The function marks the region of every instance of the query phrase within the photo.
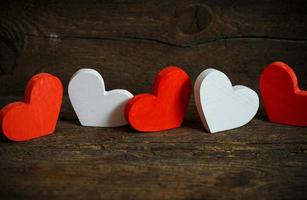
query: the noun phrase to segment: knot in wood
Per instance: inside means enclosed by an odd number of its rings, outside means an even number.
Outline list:
[[[178,30],[184,34],[190,35],[199,33],[206,29],[210,24],[212,19],[211,9],[204,5],[196,4],[198,5],[190,5],[183,8],[177,10],[175,15],[176,19],[176,23]]]

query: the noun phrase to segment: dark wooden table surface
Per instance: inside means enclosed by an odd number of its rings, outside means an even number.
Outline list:
[[[152,81],[155,75],[163,66],[178,65],[188,72],[193,80],[202,71],[208,67],[213,67],[224,71],[231,79],[234,84],[243,84],[258,91],[258,78],[262,70],[270,63],[276,60],[287,62],[297,73],[301,88],[307,88],[307,2],[302,0],[290,1],[264,0],[260,1],[242,0],[233,1],[195,0],[178,1],[174,0],[116,1],[53,1],[48,3],[35,0],[28,0],[23,2],[4,0],[0,2],[0,106],[22,98],[25,85],[31,76],[40,72],[49,72],[61,78],[65,87],[65,95],[60,117],[55,134],[27,142],[13,143],[0,136],[0,199],[44,199],[48,198],[73,199],[307,199],[307,129],[302,127],[293,127],[268,123],[262,105],[255,119],[242,128],[215,134],[208,134],[203,128],[199,119],[192,99],[182,128],[156,133],[141,134],[134,131],[128,126],[117,128],[100,128],[80,127],[66,95],[67,84],[71,75],[80,67],[89,67],[97,69],[104,77],[107,89],[120,88],[128,89],[134,94],[150,91]]]

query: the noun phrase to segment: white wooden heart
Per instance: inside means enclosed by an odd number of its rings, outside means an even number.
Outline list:
[[[83,126],[106,127],[114,127],[121,126],[127,124],[127,122],[125,119],[124,112],[125,106],[129,99],[134,96],[127,90],[118,89],[107,91],[105,89],[104,81],[102,77],[96,70],[84,68],[77,71],[72,77],[69,83],[68,92],[70,100],[80,122]]]
[[[258,110],[259,106],[259,99],[256,92],[242,85],[233,86],[227,76],[220,71],[210,68],[201,73],[196,80],[194,87],[195,102],[199,115],[206,130],[212,133],[223,131],[236,128],[246,124],[254,117]]]

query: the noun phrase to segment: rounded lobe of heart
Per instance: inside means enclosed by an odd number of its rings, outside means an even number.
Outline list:
[[[73,75],[69,83],[68,90],[70,100],[80,122],[82,126],[103,127],[113,127],[122,126],[128,123],[127,122],[124,116],[124,112],[125,106],[129,99],[130,99],[134,96],[129,92],[127,90],[117,89],[109,91],[105,91],[104,81],[102,77],[96,70],[90,69],[80,69]]]
[[[143,132],[150,132],[166,130],[180,127],[184,118],[184,114],[189,102],[191,91],[191,81],[188,75],[180,68],[172,66],[164,68],[155,78],[153,86],[153,94],[143,94],[137,95],[128,102],[125,111],[126,118],[130,125],[136,130]]]
[[[46,73],[41,73],[32,77],[27,86],[25,93],[25,101],[12,103],[5,106],[0,113],[1,128],[4,135],[9,139],[15,141],[26,141],[35,138],[50,134],[54,132],[59,114],[62,101],[63,89],[61,81],[56,77]]]
[[[272,122],[283,124],[299,126],[307,126],[307,91],[303,91],[299,89],[297,78],[293,69],[286,64],[282,62],[274,62],[267,67],[262,73],[260,77],[260,89],[262,98],[269,120]]]
[[[213,133],[232,129],[240,127],[246,124],[254,117],[258,110],[259,106],[259,99],[256,92],[244,86],[238,85],[233,87],[230,81],[226,75],[218,70],[208,69],[200,74],[196,81],[194,90],[195,94],[195,101],[199,115],[207,131]]]

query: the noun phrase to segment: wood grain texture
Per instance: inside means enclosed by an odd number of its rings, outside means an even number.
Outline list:
[[[215,199],[279,199],[306,198],[306,166],[307,138],[305,129],[270,124],[264,121],[256,119],[243,128],[219,134],[212,134],[204,133],[198,123],[190,123],[182,128],[157,134],[136,134],[130,127],[116,128],[82,128],[73,121],[59,121],[56,134],[26,143],[11,143],[1,140],[0,153],[0,175],[2,180],[0,184],[0,196],[7,198],[34,198],[38,196],[42,198],[68,198],[85,199],[89,198],[114,199]]]
[[[117,128],[99,128],[81,127],[77,120],[66,120],[71,117],[71,107],[67,109],[68,99],[66,98],[63,103],[62,111],[66,117],[58,122],[56,132],[51,136],[38,139],[25,143],[15,143],[9,142],[4,138],[0,136],[0,196],[7,199],[32,199],[36,197],[64,199],[71,197],[79,199],[207,199],[303,199],[307,197],[306,191],[307,181],[306,167],[307,139],[306,128],[293,127],[274,124],[267,122],[263,116],[259,115],[245,126],[241,128],[215,134],[209,134],[204,129],[194,107],[189,108],[183,127],[169,131],[141,134],[136,132],[128,126]],[[1,104],[14,99],[1,97]]]
[[[307,46],[307,2],[303,0],[293,2],[289,0],[237,1],[192,0],[146,1],[115,0],[109,1],[53,1],[48,3],[35,0],[27,0],[22,2],[11,0],[2,0],[0,6],[0,106],[18,99],[23,94],[26,83],[33,74],[40,72],[49,72],[62,78],[66,91],[69,79],[77,69],[85,67],[95,68],[104,75],[108,90],[116,88],[126,89],[134,94],[151,91],[151,82],[156,74],[164,66],[177,65],[183,68],[194,80],[199,73],[209,67],[217,68],[227,74],[233,83],[239,83],[258,91],[258,76],[268,64],[276,60],[281,60],[291,65],[296,72],[302,89],[307,88],[307,62],[306,58]],[[0,197],[4,199],[22,198],[27,199],[40,198],[111,199],[247,199],[306,199],[307,178],[306,167],[307,137],[305,128],[274,125],[267,122],[263,109],[247,126],[227,132],[211,135],[205,132],[198,117],[193,102],[189,107],[185,123],[182,128],[157,134],[135,134],[130,127],[116,128],[81,128],[67,98],[65,96],[56,133],[52,136],[43,138],[26,143],[12,143],[0,138]]]
[[[106,82],[111,82],[110,88],[125,88],[134,93],[147,92],[150,88],[148,83],[163,66],[174,65],[180,66],[194,78],[207,67],[213,67],[225,72],[235,82],[239,82],[254,89],[258,88],[258,82],[257,77],[266,66],[273,61],[280,60],[289,63],[298,73],[304,87],[307,87],[307,81],[303,77],[307,76],[305,53],[306,49],[306,28],[307,15],[305,11],[307,6],[306,1],[299,1],[294,4],[289,1],[265,1],[257,2],[257,10],[252,1],[239,1],[232,3],[225,1],[109,1],[99,3],[92,1],[85,3],[81,1],[68,2],[62,1],[54,1],[46,6],[44,2],[34,1],[26,1],[22,3],[15,1],[7,1],[0,9],[0,25],[1,47],[0,54],[2,58],[0,64],[3,72],[0,79],[0,84],[4,86],[0,88],[0,95],[21,95],[24,85],[33,74],[39,72],[49,72],[59,76],[63,79],[64,85],[67,86],[70,76],[78,69],[84,67],[94,67],[101,73],[105,74]],[[120,71],[120,80],[114,70]],[[191,32],[186,30],[191,26]]]

